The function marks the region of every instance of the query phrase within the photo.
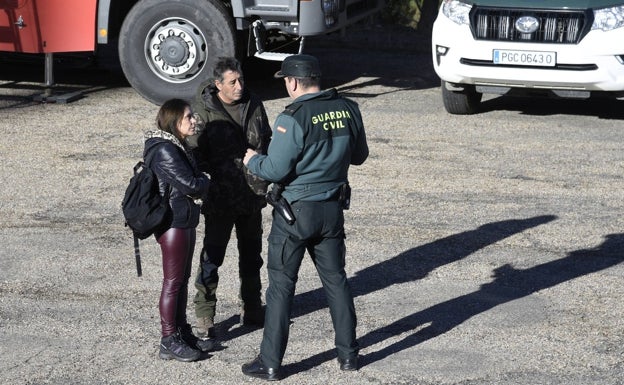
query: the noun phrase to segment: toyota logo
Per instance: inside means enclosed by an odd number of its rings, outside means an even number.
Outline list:
[[[532,16],[522,16],[516,20],[515,24],[515,28],[521,33],[532,33],[536,31],[539,27],[539,23],[538,19]]]

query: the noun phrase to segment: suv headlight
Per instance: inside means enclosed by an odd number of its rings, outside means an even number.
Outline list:
[[[616,7],[606,8],[594,10],[594,21],[592,26],[592,30],[596,29],[600,29],[604,31],[608,31],[619,28],[624,27],[624,6],[614,6]]]
[[[461,1],[455,0],[444,0],[442,7],[442,13],[448,18],[452,21],[460,25],[466,24],[467,26],[469,23],[469,14],[472,6]]]

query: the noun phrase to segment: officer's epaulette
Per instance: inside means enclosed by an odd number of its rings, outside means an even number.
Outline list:
[[[295,113],[302,105],[301,103],[293,103],[285,108],[285,110],[281,113],[284,115],[293,116]]]

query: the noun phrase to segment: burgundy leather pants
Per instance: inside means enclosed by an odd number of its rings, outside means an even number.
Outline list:
[[[177,332],[177,328],[187,323],[186,312],[188,293],[188,283],[191,272],[193,255],[196,237],[196,228],[183,229],[171,228],[157,238],[162,252],[163,278],[159,307],[161,322],[161,331],[163,338]]]

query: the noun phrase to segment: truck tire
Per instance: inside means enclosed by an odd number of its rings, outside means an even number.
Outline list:
[[[234,56],[236,51],[235,34],[232,17],[220,0],[140,0],[130,11],[123,22],[119,39],[119,49],[120,63],[127,80],[134,89],[147,100],[158,105],[171,98],[182,98],[190,101],[194,96],[200,83],[211,77],[213,64],[219,56]]]
[[[474,114],[478,112],[482,97],[482,93],[477,92],[473,86],[466,85],[460,90],[449,90],[446,82],[442,81],[441,89],[442,91],[442,97],[444,106],[447,112],[451,114],[464,115]]]

